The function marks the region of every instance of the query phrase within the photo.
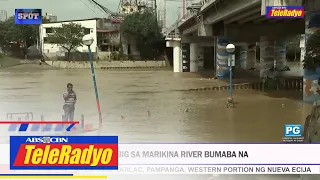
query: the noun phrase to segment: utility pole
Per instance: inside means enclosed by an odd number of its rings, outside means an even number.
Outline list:
[[[154,0],[154,4],[155,16],[158,17],[157,14],[157,0]]]
[[[163,17],[164,15],[163,20],[163,27],[164,31],[162,32],[166,32],[167,28],[166,27],[166,1],[168,0],[164,0],[164,13]]]
[[[158,17],[157,6],[157,0],[154,0],[154,4],[155,14],[156,22],[158,26],[156,26],[159,27],[158,23],[159,25],[158,21]],[[157,28],[157,32],[158,31],[160,30]]]
[[[186,13],[186,0],[183,0],[183,15],[182,19],[185,19]]]

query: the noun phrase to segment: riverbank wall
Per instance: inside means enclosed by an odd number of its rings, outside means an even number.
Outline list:
[[[114,68],[158,68],[167,67],[167,63],[164,61],[94,61],[93,63],[95,68],[105,69]],[[45,61],[46,63],[47,64],[53,67],[67,69],[86,69],[90,68],[90,62],[88,61]]]
[[[20,59],[8,57],[0,57],[0,68],[2,68],[14,66],[22,64]]]

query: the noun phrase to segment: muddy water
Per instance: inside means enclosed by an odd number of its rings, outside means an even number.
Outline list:
[[[283,125],[290,123],[302,123],[308,111],[302,104],[300,100],[278,96],[272,97],[253,91],[235,91],[234,96],[237,103],[234,109],[225,109],[225,101],[228,96],[228,91],[190,92],[180,90],[202,86],[207,83],[195,78],[191,75],[175,74],[168,71],[107,71],[97,70],[97,80],[101,104],[101,109],[103,117],[103,134],[110,135],[118,135],[121,142],[280,142],[283,135]],[[63,70],[30,68],[26,69],[20,68],[9,68],[0,70],[1,81],[0,94],[1,101],[0,108],[0,117],[5,120],[5,114],[9,112],[33,112],[35,119],[39,119],[41,114],[48,120],[57,120],[61,119],[63,99],[62,94],[68,82],[73,83],[78,96],[78,101],[76,109],[76,119],[80,119],[80,114],[84,114],[86,122],[97,126],[98,120],[95,98],[90,70]],[[144,176],[150,179],[208,179],[211,175],[181,176],[159,176]],[[255,178],[264,179],[277,179],[294,178],[290,176],[245,176],[245,179]],[[233,176],[219,176],[214,178],[223,179],[236,178]],[[127,179],[128,176],[118,176],[111,179]],[[144,179],[139,176],[129,176],[134,179]],[[291,96],[296,98],[296,92]]]

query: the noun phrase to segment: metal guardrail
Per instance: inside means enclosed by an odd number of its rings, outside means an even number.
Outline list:
[[[181,25],[186,21],[187,21],[193,17],[198,13],[195,12],[188,12],[184,18],[179,19],[172,25],[168,28],[167,27],[167,32],[166,30],[165,34],[169,34],[175,31],[175,29],[179,27]]]
[[[201,6],[200,12],[207,8],[212,4],[216,2],[218,0],[204,0],[201,2],[202,8]]]
[[[289,78],[287,79],[283,79],[275,81],[274,82],[274,87],[270,86],[270,83],[264,82],[243,83],[239,84],[234,84],[233,83],[232,88],[238,90],[248,89],[252,89],[260,91],[271,90],[279,90],[277,91],[284,90],[288,90],[303,91],[303,82],[302,78]],[[194,89],[182,90],[185,91],[196,91],[223,90],[229,90],[231,86],[227,85],[222,85],[224,86],[217,86],[196,88]]]
[[[199,12],[191,12],[189,11],[186,15],[186,17],[184,18],[178,19],[173,25],[168,28],[167,29],[165,33],[165,34],[169,34],[173,32],[174,32],[174,30],[184,23],[184,22],[189,20],[191,18],[198,14]],[[209,7],[209,6],[217,1],[218,0],[201,0],[200,3],[202,7],[200,8],[200,13],[205,9]]]
[[[176,39],[177,38],[181,38],[181,35],[179,34],[170,34],[166,35],[166,38]]]
[[[165,33],[168,34],[169,34],[174,31],[176,31],[174,30],[178,27],[179,23],[179,21],[182,19],[179,19],[168,28],[167,29]]]

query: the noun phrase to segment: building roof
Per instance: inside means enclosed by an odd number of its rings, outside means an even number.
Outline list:
[[[87,19],[83,19],[71,20],[57,21],[54,22],[42,23],[45,24],[57,23],[68,22],[83,21],[94,20],[103,19],[101,18],[89,18]]]

